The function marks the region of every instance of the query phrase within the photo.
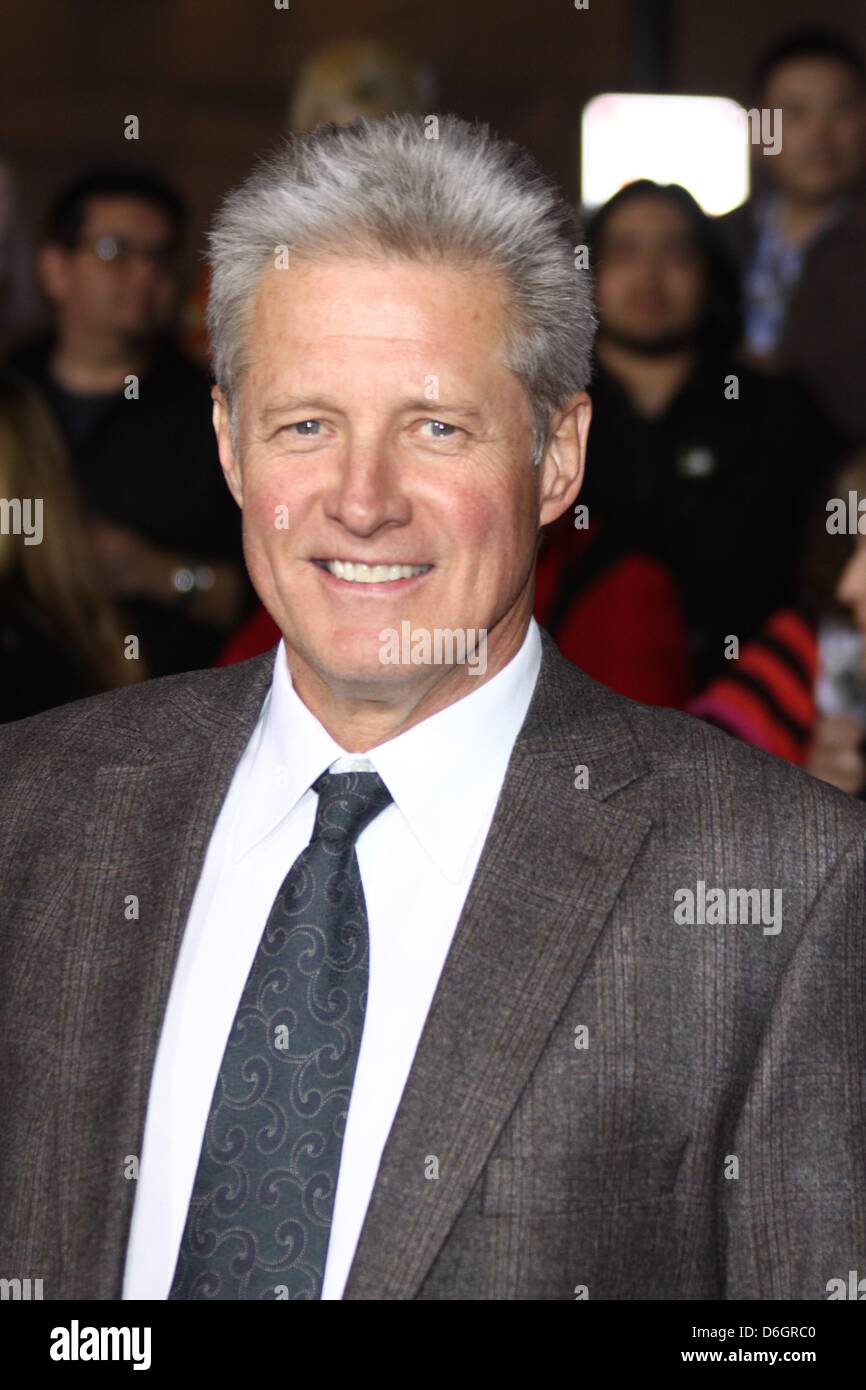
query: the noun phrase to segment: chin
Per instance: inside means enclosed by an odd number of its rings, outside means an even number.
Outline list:
[[[387,685],[405,674],[401,668],[384,664],[381,659],[381,645],[377,631],[362,637],[356,633],[350,635],[335,633],[332,640],[323,644],[321,634],[317,634],[314,644],[296,643],[287,638],[286,644],[290,651],[296,652],[317,674],[326,685],[341,685],[362,684],[366,686]]]

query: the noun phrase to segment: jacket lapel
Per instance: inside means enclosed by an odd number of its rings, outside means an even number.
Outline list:
[[[441,976],[387,1143],[345,1291],[345,1299],[410,1299],[415,1296],[457,1218],[581,974],[652,821],[650,816],[616,803],[614,793],[641,775],[644,765],[618,701],[564,660],[544,633],[544,655],[538,685],[511,760],[494,819]],[[575,766],[588,767],[588,787],[574,788]],[[438,1160],[438,1178],[428,1177],[430,1160]]]
[[[61,1219],[62,1278],[69,1297],[119,1298],[135,1189],[130,1159],[140,1157],[150,1080],[178,951],[213,827],[238,762],[255,725],[271,676],[274,652],[228,670],[206,690],[178,681],[175,698],[155,707],[159,725],[147,720],[147,743],[128,727],[115,731],[127,761],[102,766],[96,774],[94,810],[84,842],[88,847],[76,912],[72,915],[70,949],[76,972],[58,1088],[82,1142],[76,1146],[77,1172],[65,1188]],[[138,899],[138,919],[127,920],[131,895]]]
[[[644,772],[627,721],[607,692],[565,662],[546,635],[539,683],[511,759],[495,816],[444,967],[385,1150],[344,1295],[345,1299],[413,1298],[429,1270],[478,1177],[581,972],[652,821],[649,816],[616,804],[614,793]],[[214,823],[268,691],[274,652],[224,672],[219,684],[177,685],[175,698],[161,701],[140,742],[128,727],[115,731],[126,760],[100,767],[75,913],[69,926],[76,976],[59,1068],[58,1088],[82,1138],[59,1211],[63,1285],[71,1298],[120,1298],[135,1186],[123,1176],[129,1156],[140,1156],[150,1081],[177,955]],[[574,767],[588,766],[589,788],[574,789]],[[140,896],[138,921],[124,919],[128,896]],[[438,1159],[439,1180],[425,1178],[429,1158]]]

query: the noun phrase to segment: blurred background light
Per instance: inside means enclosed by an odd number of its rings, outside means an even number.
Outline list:
[[[728,98],[605,93],[590,100],[583,109],[581,125],[582,165],[581,203],[588,209],[604,203],[625,184],[642,177],[662,184],[679,183],[686,188],[709,215],[720,215],[734,208],[748,198],[750,185],[749,131],[745,110]]]

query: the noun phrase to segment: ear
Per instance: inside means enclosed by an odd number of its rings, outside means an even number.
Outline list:
[[[50,243],[44,243],[38,248],[35,264],[37,283],[52,304],[62,303],[66,296],[67,276],[67,253],[63,247]]]
[[[583,482],[589,429],[592,409],[590,398],[584,390],[573,395],[567,403],[554,414],[545,452],[540,465],[541,477],[539,504],[539,525],[544,526],[553,522],[571,506],[578,494]]]
[[[241,472],[231,439],[228,404],[219,387],[215,385],[210,393],[213,403],[212,417],[220,461],[228,487],[239,507],[243,508],[243,493]]]

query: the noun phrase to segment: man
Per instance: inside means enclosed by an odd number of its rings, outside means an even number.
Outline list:
[[[782,135],[777,153],[769,154],[760,142],[752,147],[759,190],[751,200],[721,220],[722,229],[741,266],[746,348],[753,359],[773,368],[793,371],[807,381],[838,426],[860,445],[866,442],[866,337],[862,313],[851,310],[866,300],[866,67],[860,54],[844,38],[823,30],[790,34],[773,45],[760,59],[754,81],[756,108],[772,113],[773,129]]]
[[[581,485],[590,408],[586,392],[592,319],[574,216],[528,156],[455,117],[441,117],[435,142],[419,118],[405,115],[307,134],[264,163],[224,204],[211,239],[215,422],[224,474],[243,512],[246,562],[283,635],[277,650],[243,664],[146,683],[0,730],[3,1009],[0,1268],[39,1271],[47,1298],[319,1299],[825,1298],[827,1282],[857,1266],[866,1218],[864,1000],[866,989],[864,807],[690,717],[618,698],[570,665],[530,620],[538,530],[571,507]],[[706,919],[703,886],[783,895],[759,925],[680,924],[685,891]]]
[[[810,504],[844,450],[844,443],[806,393],[787,380],[771,379],[734,361],[732,349],[737,327],[731,270],[714,240],[711,223],[685,189],[644,180],[629,184],[597,212],[587,232],[596,271],[599,327],[592,387],[594,418],[583,503],[625,544],[638,545],[671,571],[685,612],[695,690],[730,665],[730,637],[747,642],[770,613],[799,597],[799,564]]]
[[[149,673],[160,675],[212,662],[248,598],[236,511],[220,482],[209,414],[207,374],[175,350],[169,335],[178,301],[178,259],[183,215],[181,203],[170,188],[149,174],[106,171],[86,175],[60,192],[50,212],[38,260],[39,279],[57,318],[56,334],[20,349],[10,363],[40,388],[64,433],[81,493],[90,513],[92,542],[113,593],[124,605],[126,632],[139,637],[140,655]]]

